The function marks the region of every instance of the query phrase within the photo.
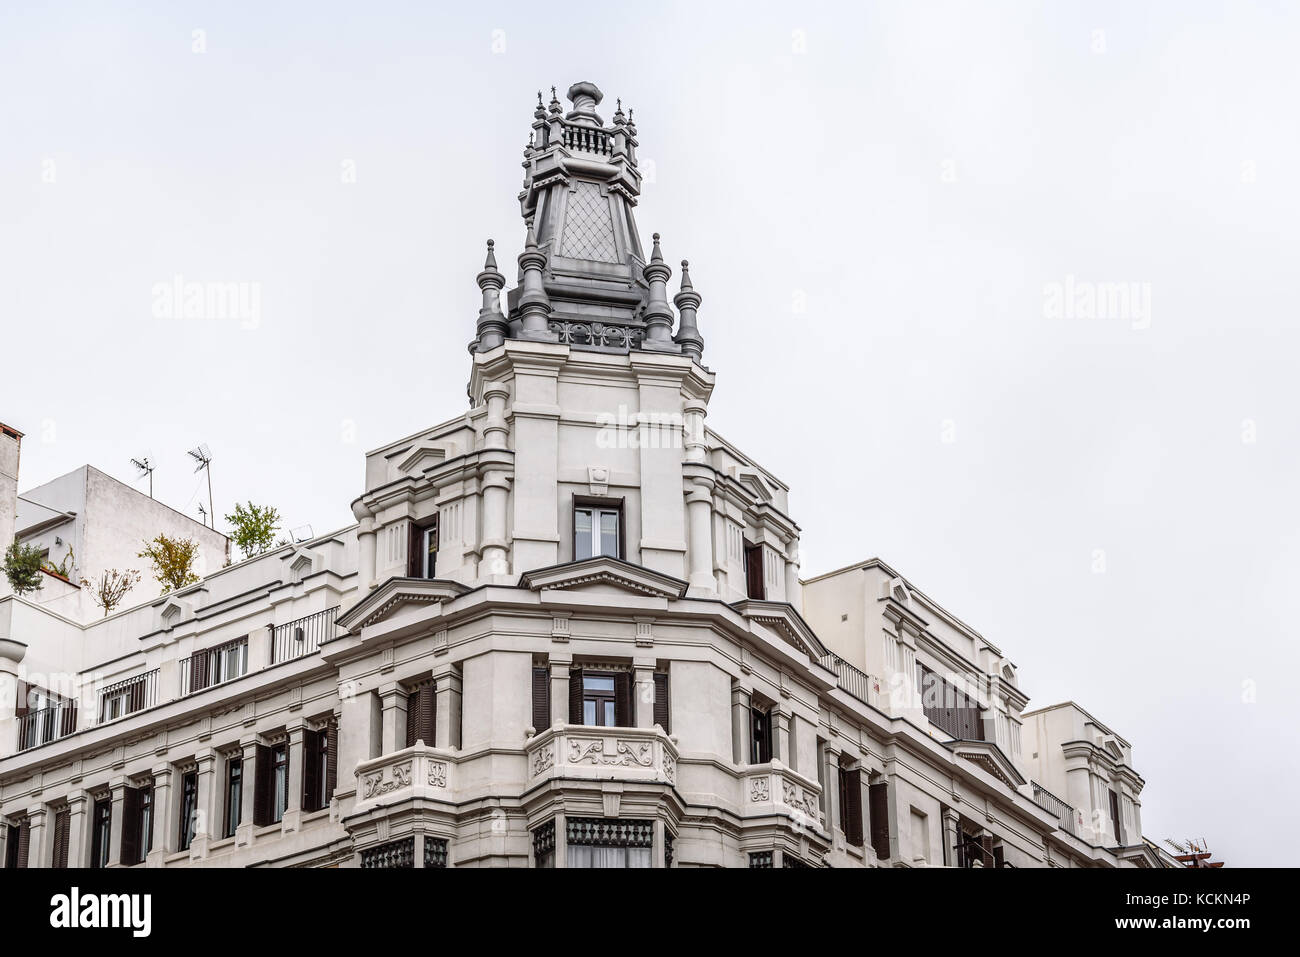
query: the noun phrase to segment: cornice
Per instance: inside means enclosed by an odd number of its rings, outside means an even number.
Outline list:
[[[450,601],[470,591],[465,585],[449,580],[396,577],[389,579],[371,591],[368,595],[337,618],[337,624],[353,635],[359,634],[364,627],[386,619],[399,608],[411,604],[426,604]]]

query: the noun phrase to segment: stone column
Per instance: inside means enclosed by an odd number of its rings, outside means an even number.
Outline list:
[[[654,663],[635,662],[634,667],[634,725],[640,728],[652,728],[654,724],[654,698],[655,694],[654,679]]]
[[[840,827],[839,798],[839,772],[841,751],[827,744],[823,750],[822,758],[825,778],[824,791],[827,830],[838,843],[843,843],[843,833]]]
[[[7,845],[9,830],[9,820],[0,815],[0,868],[4,868],[7,860]],[[73,863],[70,854],[70,866],[78,866]]]
[[[732,720],[733,762],[738,765],[747,765],[752,751],[750,739],[751,735],[750,706],[751,698],[749,690],[733,680],[732,687]]]
[[[802,590],[799,578],[799,562],[798,543],[797,539],[791,541],[787,549],[785,560],[785,600],[802,614]]]
[[[121,866],[124,825],[125,827],[125,798],[126,784],[124,778],[117,778],[110,785],[111,800],[110,843],[108,859],[108,867],[116,867]]]
[[[172,825],[176,820],[179,812],[175,802],[173,783],[174,772],[170,764],[162,764],[154,767],[152,772],[154,782],[153,811],[153,832],[152,849],[147,856],[146,863],[148,867],[160,867],[168,854],[172,852],[175,831]]]
[[[713,574],[712,525],[712,483],[702,478],[696,478],[690,492],[686,496],[688,517],[690,558],[689,565],[689,581],[691,594],[716,595],[716,581]]]
[[[462,676],[455,671],[451,665],[447,664],[436,678],[436,725],[435,730],[436,742],[430,742],[439,748],[457,750],[461,745]]]
[[[377,532],[373,512],[365,505],[359,501],[352,504],[352,510],[359,523],[357,536],[358,544],[358,575],[362,600],[375,585],[377,545]]]
[[[49,867],[52,859],[52,850],[50,843],[46,838],[46,820],[47,812],[43,804],[28,809],[27,815],[29,823],[28,867]]]
[[[571,659],[558,657],[553,654],[550,659],[552,725],[561,725],[569,723],[569,690]]]
[[[382,705],[382,745],[381,754],[390,754],[405,747],[407,731],[407,693],[395,682],[390,682],[381,687],[379,693]]]
[[[191,843],[190,852],[191,861],[207,857],[208,847],[217,831],[214,809],[216,756],[210,747],[196,754],[196,818],[194,838]]]
[[[288,779],[287,783],[286,806],[282,821],[282,830],[288,833],[299,830],[302,802],[304,751],[304,726],[301,719],[287,729]]]
[[[945,807],[942,811],[942,822],[943,862],[945,866],[952,867],[956,866],[956,848],[959,832],[959,815],[955,810]]]
[[[89,832],[86,813],[87,798],[84,792],[76,791],[68,795],[68,868],[84,868],[88,862],[87,841]]]
[[[791,742],[790,725],[791,717],[789,713],[779,708],[773,708],[771,713],[773,724],[772,745],[773,759],[779,759],[792,769],[796,769],[794,749]]]
[[[256,812],[255,805],[256,798],[255,789],[258,740],[255,735],[241,738],[240,745],[242,758],[241,777],[241,796],[239,824],[236,828],[236,846],[244,846],[252,843]]]

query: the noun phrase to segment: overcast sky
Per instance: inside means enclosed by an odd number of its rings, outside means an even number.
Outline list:
[[[708,364],[719,376],[707,422],[791,485],[805,577],[879,555],[1016,661],[1031,708],[1071,698],[1133,743],[1148,837],[1203,837],[1228,864],[1296,864],[1296,758],[1300,548],[1296,301],[1300,4],[1175,3],[751,3],[572,7],[335,3],[287,4],[3,4],[0,19],[0,420],[24,432],[23,489],[88,463],[131,482],[130,456],[152,455],[157,497],[195,516],[201,487],[184,450],[208,442],[218,514],[247,499],[277,505],[289,523],[325,531],[351,523],[366,450],[462,412],[485,238],[493,237],[509,278],[524,236],[516,198],[536,90],[588,78],[635,110],[648,180],[637,215],[644,238],[659,230],[668,261],[691,259]],[[261,297],[255,322],[159,318],[156,286],[183,280],[245,283]]]

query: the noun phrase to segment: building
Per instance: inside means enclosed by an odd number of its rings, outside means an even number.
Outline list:
[[[1053,760],[1025,760],[1025,747],[1062,748],[1069,776],[1074,730],[1031,720],[1014,666],[997,649],[878,560],[800,582],[799,527],[790,514],[787,486],[705,422],[715,383],[697,318],[702,302],[684,261],[675,295],[657,234],[646,254],[633,216],[640,187],[636,124],[619,106],[606,126],[594,84],[570,87],[571,110],[538,97],[520,195],[526,236],[510,292],[489,241],[471,355],[468,411],[368,453],[353,526],[208,573],[200,583],[96,621],[72,622],[19,597],[0,600],[0,751],[0,806],[6,866],[156,866],[563,867],[1158,866],[1158,857],[1081,829],[1032,774],[1054,775]],[[1128,774],[1135,828],[1139,776]]]
[[[91,466],[87,465],[27,491],[18,494],[16,467],[12,485],[0,478],[0,497],[5,515],[14,515],[14,527],[8,540],[39,548],[49,564],[41,588],[28,596],[33,602],[81,624],[103,615],[103,609],[95,604],[90,589],[79,584],[82,578],[93,581],[107,570],[137,569],[144,576],[128,596],[127,603],[158,591],[159,585],[149,574],[149,561],[138,557],[141,547],[161,533],[173,538],[193,538],[199,545],[193,568],[201,577],[224,566],[230,558],[229,540],[223,534],[184,515]],[[16,466],[18,456],[18,439],[14,438],[12,455]],[[9,593],[8,582],[0,580],[0,596]],[[0,442],[6,442],[8,436],[0,435]]]

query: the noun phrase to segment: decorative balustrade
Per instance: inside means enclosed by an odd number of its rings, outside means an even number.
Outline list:
[[[847,693],[861,701],[874,707],[878,706],[879,684],[875,678],[851,665],[846,661],[833,653],[828,653],[821,661],[823,665],[836,673],[838,686]]]
[[[18,733],[16,750],[22,752],[52,742],[75,732],[77,723],[77,709],[75,704],[68,703],[48,707],[33,711],[21,716],[17,719]]]
[[[571,151],[580,151],[604,155],[612,154],[615,139],[612,134],[602,128],[563,124],[561,128],[561,146]]]
[[[99,694],[98,721],[102,724],[154,706],[158,703],[158,682],[159,670],[155,669],[146,673],[116,682],[101,689]]]
[[[450,752],[418,744],[412,747],[357,764],[356,772],[357,792],[357,810],[362,811],[385,805],[416,798],[449,801],[455,785],[456,755]]]
[[[747,817],[770,815],[774,814],[792,818],[803,826],[824,830],[824,818],[820,805],[821,788],[817,782],[804,777],[777,759],[763,765],[751,766],[742,780],[742,814]]]
[[[246,675],[248,668],[248,635],[196,653],[180,661],[181,685],[181,695],[188,695]]]
[[[574,346],[595,350],[600,349],[625,352],[630,349],[639,347],[644,337],[644,331],[641,327],[615,325],[593,321],[585,322],[562,320],[555,320],[548,323],[549,330],[557,335],[560,342]]]
[[[525,745],[530,780],[557,778],[597,780],[615,778],[676,785],[678,752],[670,739],[659,728],[609,727],[570,725],[557,725],[534,736]]]
[[[272,665],[315,653],[321,645],[336,636],[335,620],[339,606],[333,607],[274,627],[272,639]]]
[[[1079,830],[1082,823],[1081,815],[1075,808],[1060,799],[1036,782],[1031,781],[1034,801],[1061,821],[1062,828],[1074,836],[1079,836]]]

